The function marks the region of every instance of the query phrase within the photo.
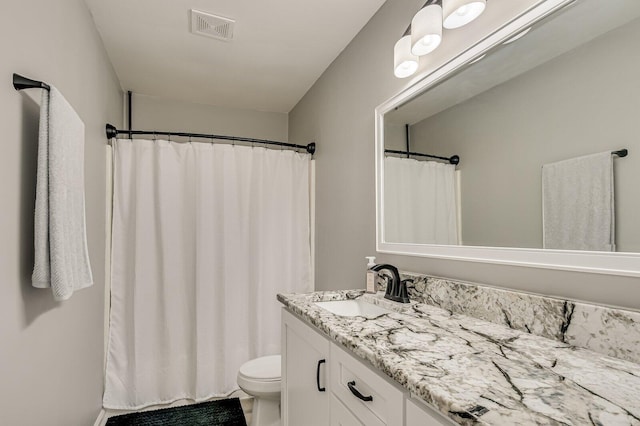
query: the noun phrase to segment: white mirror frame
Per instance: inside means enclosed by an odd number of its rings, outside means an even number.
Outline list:
[[[383,253],[500,264],[560,270],[578,271],[603,274],[640,277],[640,253],[592,252],[560,250],[442,245],[392,243],[384,241],[384,184],[384,115],[447,78],[450,74],[458,71],[471,61],[492,49],[519,32],[573,2],[575,0],[547,0],[528,11],[454,58],[419,81],[388,100],[375,109],[376,169],[376,248],[378,252]]]

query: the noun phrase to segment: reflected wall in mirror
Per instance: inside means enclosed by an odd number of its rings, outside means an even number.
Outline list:
[[[640,2],[636,0],[580,0],[539,22],[519,40],[492,48],[486,56],[419,95],[384,114],[382,131],[385,150],[410,151],[445,157],[460,156],[459,165],[427,157],[387,154],[380,164],[383,168],[383,223],[378,225],[385,243],[435,244],[491,247],[640,252],[640,136],[637,126],[640,116]],[[623,158],[610,152],[627,148],[629,155]]]

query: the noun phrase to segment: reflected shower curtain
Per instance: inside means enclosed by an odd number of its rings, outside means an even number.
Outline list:
[[[397,243],[451,244],[458,244],[455,169],[454,165],[435,162],[393,157],[386,157],[384,165],[384,237],[386,242]]]
[[[236,388],[236,374],[242,363],[254,357],[280,353],[280,314],[276,294],[280,292],[311,292],[309,226],[309,154],[221,144],[136,140],[116,140],[114,144],[114,186],[111,306],[104,407],[117,409],[134,408],[186,398],[199,400],[227,394]]]

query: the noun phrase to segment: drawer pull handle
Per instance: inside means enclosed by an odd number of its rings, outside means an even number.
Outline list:
[[[320,392],[325,392],[326,390],[326,388],[320,386],[320,369],[321,365],[325,363],[327,361],[324,359],[322,359],[318,361],[317,365],[316,378],[317,390]]]
[[[373,398],[371,395],[367,396],[362,395],[356,388],[355,385],[355,381],[352,381],[347,383],[347,385],[349,389],[352,393],[353,395],[362,400],[368,402],[373,400]]]

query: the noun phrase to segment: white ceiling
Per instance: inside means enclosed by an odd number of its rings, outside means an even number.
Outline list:
[[[86,0],[123,89],[138,93],[191,102],[237,108],[288,113],[330,64],[383,4],[385,0],[278,0],[260,1],[238,0]],[[193,8],[236,20],[233,41],[226,42],[191,34],[189,11]]]

